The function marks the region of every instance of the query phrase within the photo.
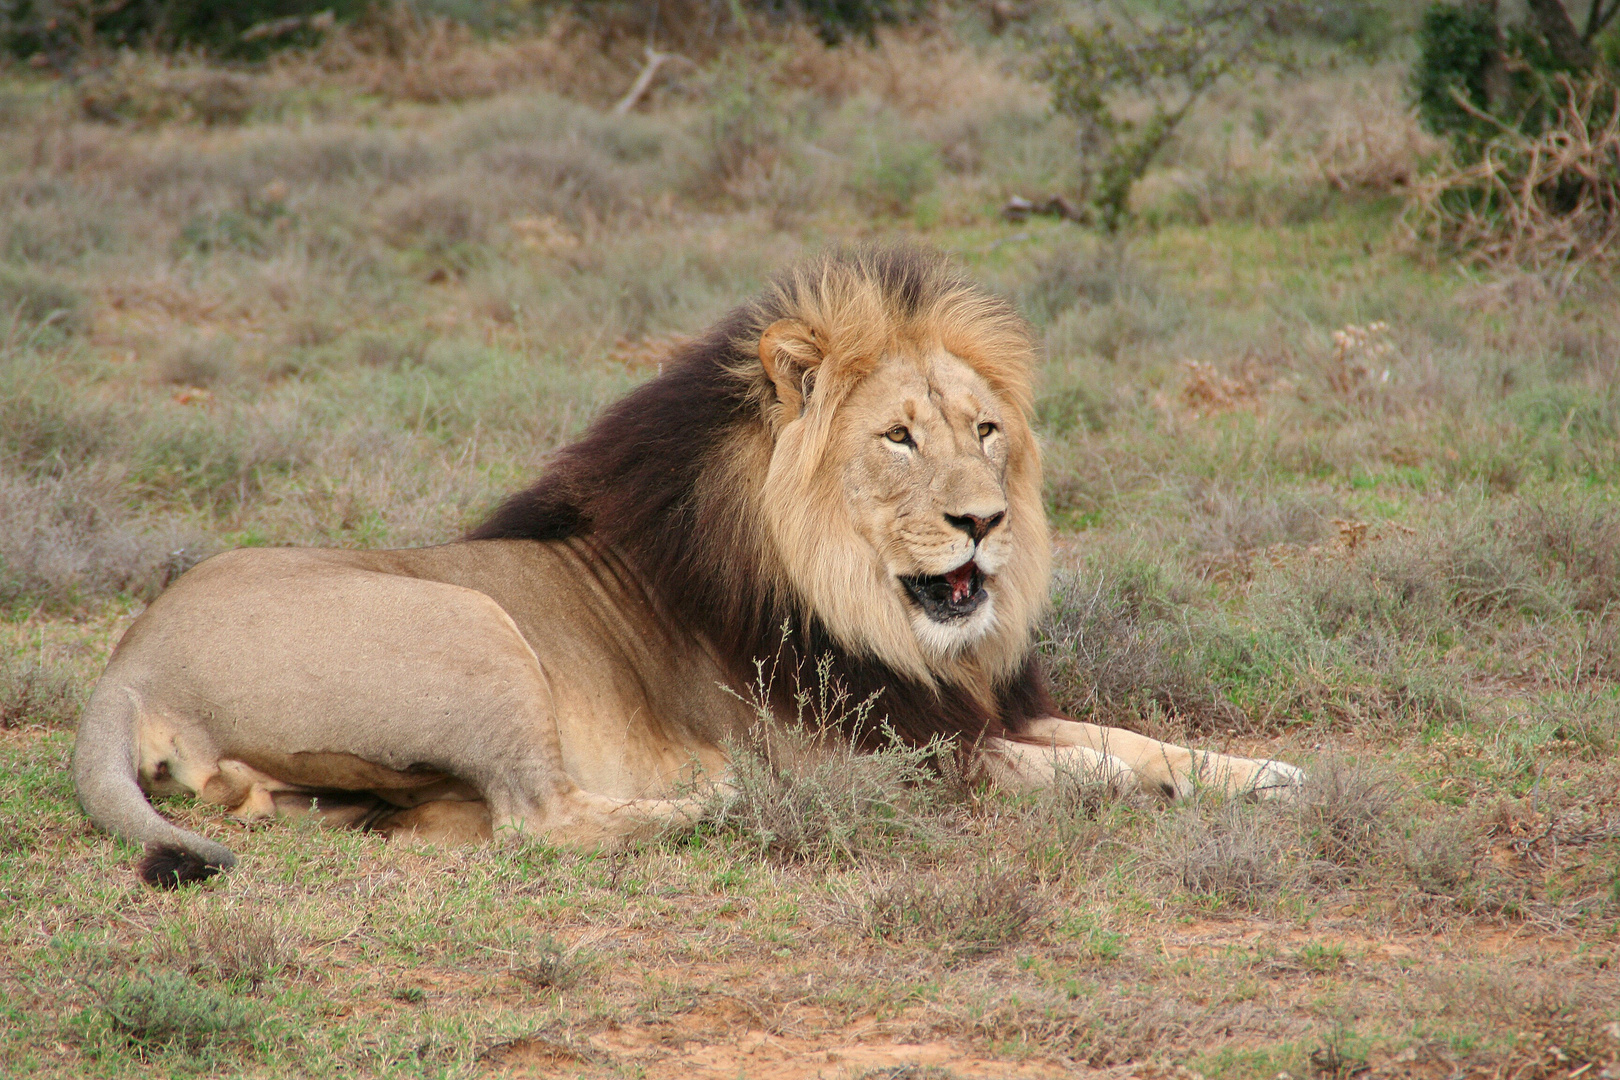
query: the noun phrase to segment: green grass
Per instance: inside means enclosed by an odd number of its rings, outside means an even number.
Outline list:
[[[1559,292],[1517,273],[1463,273],[1406,240],[1395,188],[1329,192],[1312,157],[1361,116],[1416,139],[1397,109],[1362,113],[1401,73],[1349,64],[1295,82],[1221,92],[1146,184],[1139,227],[1111,240],[1053,220],[1001,221],[1004,198],[1067,190],[1075,133],[999,66],[1006,44],[975,47],[892,38],[885,53],[829,54],[804,43],[692,74],[642,114],[618,119],[579,102],[612,99],[583,51],[578,76],[439,101],[401,68],[244,73],[257,102],[242,124],[87,122],[66,85],[10,71],[8,107],[29,120],[0,128],[0,1037],[0,1074],[36,1076],[424,1075],[765,1076],[808,1060],[831,1076],[972,1076],[1126,1066],[1265,1080],[1389,1072],[1599,1076],[1620,1050],[1620,488],[1620,291],[1595,279]],[[900,755],[799,775],[750,761],[745,799],[693,829],[629,852],[410,848],[290,821],[248,830],[179,799],[163,811],[231,842],[243,865],[203,888],[163,895],[135,885],[132,848],[89,831],[66,777],[75,714],[122,630],[171,577],[211,551],[248,544],[408,545],[455,537],[659,362],[672,336],[698,332],[790,258],[832,243],[905,235],[943,247],[1028,313],[1047,348],[1038,409],[1060,565],[1042,647],[1065,709],[1160,737],[1303,763],[1314,779],[1297,805],[1119,800],[1079,787],[1025,799],[917,780],[919,761]],[[464,89],[505,45],[470,46],[441,78]],[[1382,322],[1364,346],[1335,346],[1335,332]],[[138,58],[121,79],[170,79]]]

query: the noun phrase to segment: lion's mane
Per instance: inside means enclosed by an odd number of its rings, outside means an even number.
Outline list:
[[[939,256],[908,247],[825,256],[783,275],[758,299],[735,310],[670,358],[662,373],[608,409],[579,440],[559,451],[536,484],[508,499],[466,539],[587,539],[620,552],[669,616],[706,637],[741,692],[756,684],[758,661],[769,670],[830,658],[832,675],[858,704],[876,694],[874,711],[901,740],[918,746],[937,736],[972,744],[987,736],[1017,736],[1030,719],[1052,713],[1033,645],[1033,630],[1045,597],[1045,522],[1040,503],[1038,452],[1029,431],[1033,347],[1026,326],[1009,305],[965,281]],[[768,500],[784,496],[762,491],[776,433],[787,422],[758,354],[761,332],[782,318],[800,320],[841,360],[815,381],[812,399],[829,411],[882,354],[897,344],[937,344],[969,363],[1020,417],[1025,459],[1008,485],[1009,507],[1041,549],[1024,566],[1010,568],[1006,612],[995,634],[952,661],[920,668],[861,630],[863,596],[837,602],[856,606],[831,618],[812,601],[781,551],[766,540]],[[791,719],[798,680],[778,676],[768,686],[774,715]],[[871,724],[849,734],[867,746],[883,741],[882,731]],[[811,439],[803,454],[823,452]]]

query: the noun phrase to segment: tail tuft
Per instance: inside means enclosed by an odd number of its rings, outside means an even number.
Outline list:
[[[203,881],[227,868],[219,864],[206,861],[201,855],[175,844],[153,843],[147,846],[145,855],[138,866],[138,874],[146,884],[158,888],[173,889],[185,884]]]

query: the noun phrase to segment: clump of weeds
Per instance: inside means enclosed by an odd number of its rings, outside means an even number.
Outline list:
[[[1021,940],[1044,917],[1045,907],[1028,882],[1009,872],[983,868],[961,877],[920,879],[904,877],[871,888],[852,915],[863,936],[890,943],[926,943],[950,963],[961,962],[987,956]]]

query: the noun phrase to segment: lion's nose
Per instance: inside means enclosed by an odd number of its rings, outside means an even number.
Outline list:
[[[969,534],[975,542],[981,541],[1005,518],[1005,512],[999,512],[987,517],[968,514],[959,515],[945,514],[946,520],[953,526]]]

